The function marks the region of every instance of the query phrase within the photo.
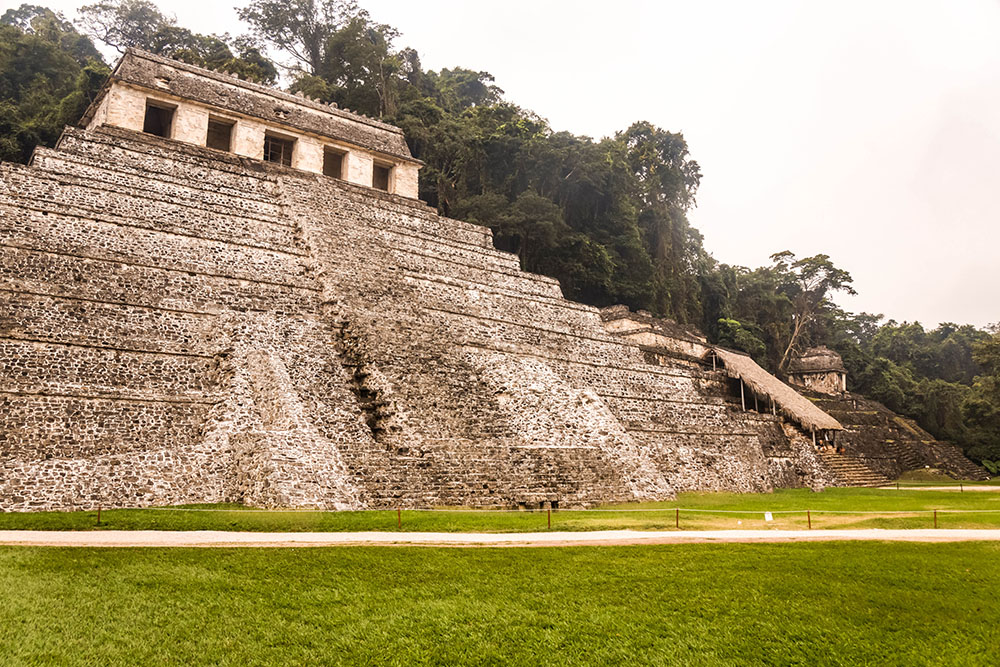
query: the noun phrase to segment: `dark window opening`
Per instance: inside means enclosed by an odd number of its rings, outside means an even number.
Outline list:
[[[174,110],[172,109],[147,103],[146,108],[143,128],[143,132],[157,136],[170,138],[172,121]]]
[[[208,124],[206,147],[224,151],[231,151],[231,145],[234,123],[226,121],[209,119]]]
[[[343,166],[345,154],[342,152],[330,149],[324,149],[323,175],[339,179],[343,178]]]
[[[373,187],[385,191],[389,190],[391,167],[384,166],[376,164],[373,170]]]
[[[264,160],[290,167],[292,163],[292,154],[295,143],[293,139],[287,139],[268,134],[266,134],[264,144]]]

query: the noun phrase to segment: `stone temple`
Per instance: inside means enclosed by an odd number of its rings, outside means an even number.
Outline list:
[[[770,376],[745,355],[712,346],[695,332],[621,307],[601,310],[565,300],[555,279],[522,272],[517,256],[495,250],[489,229],[442,217],[416,199],[418,168],[399,129],[367,117],[139,51],[125,54],[79,126],[67,128],[55,149],[37,148],[30,165],[0,164],[0,510],[27,510],[227,502],[269,507],[585,506],[603,502],[666,499],[683,490],[767,491],[783,487],[881,483],[909,468],[934,465],[968,477],[983,474],[952,446],[936,442],[914,424],[829,382],[809,383],[798,391]]]

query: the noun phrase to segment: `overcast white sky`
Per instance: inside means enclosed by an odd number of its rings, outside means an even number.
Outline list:
[[[767,263],[770,254],[787,248],[802,256],[823,252],[853,274],[859,297],[837,299],[844,306],[931,325],[947,320],[984,325],[1000,318],[1000,0],[839,0],[822,3],[789,0],[558,2],[516,0],[488,4],[462,0],[360,0],[376,20],[396,26],[403,34],[396,46],[413,46],[427,69],[457,66],[492,72],[510,100],[547,118],[554,128],[601,138],[642,119],[684,134],[704,176],[691,222],[705,235],[705,247],[721,262],[755,266]],[[159,2],[182,25],[200,32],[242,32],[230,2]],[[79,0],[31,0],[71,15]],[[2,9],[21,3],[1,0]]]

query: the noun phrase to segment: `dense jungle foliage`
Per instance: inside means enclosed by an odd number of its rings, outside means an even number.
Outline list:
[[[754,269],[717,263],[704,248],[701,234],[687,222],[702,175],[682,136],[641,121],[600,141],[552,129],[543,118],[507,100],[488,72],[460,68],[425,71],[414,48],[396,48],[397,30],[376,22],[352,0],[252,0],[238,12],[251,31],[241,36],[196,34],[178,25],[148,0],[107,0],[82,7],[76,24],[46,8],[25,4],[0,16],[0,160],[26,162],[36,144],[52,146],[64,125],[75,122],[94,98],[109,70],[94,42],[122,51],[130,45],[267,84],[282,83],[294,91],[392,122],[404,129],[414,156],[427,163],[421,172],[420,197],[443,214],[492,227],[498,247],[518,254],[525,269],[559,278],[567,297],[598,306],[621,303],[701,329],[713,341],[748,353],[780,375],[793,355],[811,345],[826,344],[843,354],[851,388],[915,419],[937,437],[954,441],[992,469],[1000,458],[1000,330],[945,323],[930,331],[917,323],[882,322],[882,315],[841,311],[831,298],[838,292],[853,293],[851,276],[823,254],[799,259],[787,251],[774,254],[771,265]]]

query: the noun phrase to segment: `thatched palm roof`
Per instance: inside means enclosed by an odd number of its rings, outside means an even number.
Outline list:
[[[843,426],[835,419],[817,407],[810,401],[762,368],[748,356],[721,348],[716,347],[712,349],[723,362],[726,373],[731,377],[740,379],[750,387],[757,395],[769,397],[783,416],[800,425],[807,431],[834,430],[843,430]]]

